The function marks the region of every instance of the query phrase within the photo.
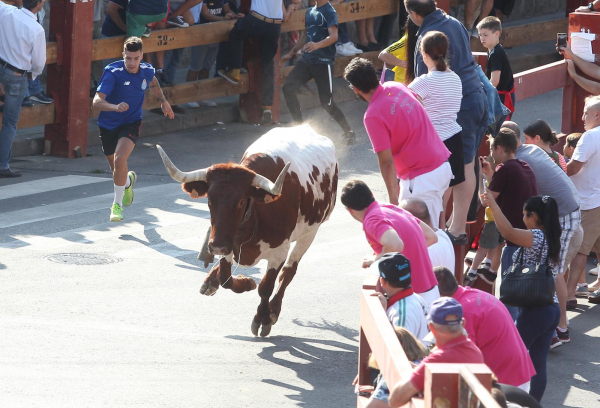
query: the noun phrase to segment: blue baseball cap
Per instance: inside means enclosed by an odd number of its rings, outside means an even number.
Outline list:
[[[428,322],[431,322],[442,325],[457,325],[461,323],[463,316],[463,309],[460,303],[456,299],[449,297],[441,297],[433,302],[430,307],[430,310],[427,318]]]
[[[411,268],[410,261],[403,255],[397,252],[385,253],[380,259],[378,265],[379,273],[382,278],[389,282],[400,284],[402,287],[407,288],[411,285]]]

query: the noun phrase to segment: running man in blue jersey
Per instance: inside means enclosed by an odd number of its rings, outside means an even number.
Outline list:
[[[114,189],[114,201],[111,208],[110,221],[123,221],[122,208],[130,205],[133,201],[133,188],[137,177],[134,171],[128,171],[127,160],[134,148],[140,133],[142,121],[142,108],[145,96],[145,91],[149,87],[161,103],[162,113],[171,119],[175,118],[171,107],[164,96],[155,75],[155,70],[149,63],[142,63],[142,40],[138,37],[130,37],[124,42],[123,60],[117,61],[106,66],[95,96],[93,102],[93,107],[101,111],[98,117],[102,147],[113,173]]]

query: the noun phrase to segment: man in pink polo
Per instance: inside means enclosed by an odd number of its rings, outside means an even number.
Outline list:
[[[395,252],[401,253],[410,261],[413,290],[424,299],[428,306],[439,297],[437,283],[430,260],[427,247],[436,243],[438,238],[434,231],[407,211],[389,204],[382,204],[377,202],[368,186],[363,181],[355,180],[347,183],[342,190],[341,201],[346,207],[352,217],[361,222],[367,239],[373,250],[373,254],[368,255],[363,262],[363,268],[367,268],[374,262],[379,260],[384,254]]]
[[[428,318],[428,325],[436,340],[436,348],[414,369],[410,379],[397,384],[392,390],[388,402],[390,407],[400,407],[405,405],[419,392],[424,391],[425,381],[425,365],[432,363],[484,364],[483,355],[477,347],[464,333],[463,308],[457,300],[447,297],[442,297],[432,303]]]
[[[380,170],[386,185],[390,202],[397,206],[400,200],[417,197],[425,201],[428,207],[434,227],[439,227],[439,220],[443,205],[443,196],[453,176],[448,161],[450,153],[438,135],[424,108],[408,88],[403,84],[392,81],[380,85],[373,66],[369,60],[355,57],[345,69],[345,78],[352,86],[356,94],[369,103],[364,119],[364,124],[378,159]]]
[[[465,328],[471,341],[473,341],[482,352],[485,362],[498,379],[498,382],[518,387],[528,392],[530,379],[536,374],[531,359],[511,316],[505,306],[494,296],[485,292],[467,287],[459,287],[454,275],[446,267],[435,267],[434,272],[437,279],[441,296],[453,297],[463,306],[463,315],[466,321]]]

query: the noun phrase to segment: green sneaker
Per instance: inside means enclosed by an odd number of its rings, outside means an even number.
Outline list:
[[[122,209],[122,207],[117,203],[113,203],[111,210],[110,221],[113,222],[118,222],[123,220]]]
[[[135,172],[131,171],[128,172],[128,177],[130,180],[130,186],[124,190],[123,203],[123,207],[127,207],[131,205],[133,201],[134,198],[133,187],[137,179],[137,176]]]

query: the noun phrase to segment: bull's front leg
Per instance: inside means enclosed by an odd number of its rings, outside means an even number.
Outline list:
[[[234,293],[240,293],[253,290],[257,288],[256,282],[252,278],[241,275],[233,276],[231,274],[231,269],[233,258],[233,253],[224,257],[220,261],[220,267],[218,273],[218,280],[221,286],[227,289],[231,289]]]
[[[211,296],[217,291],[219,287],[219,283],[218,274],[224,260],[223,257],[219,262],[215,263],[211,269],[208,275],[205,279],[200,289],[200,293],[207,296]]]

